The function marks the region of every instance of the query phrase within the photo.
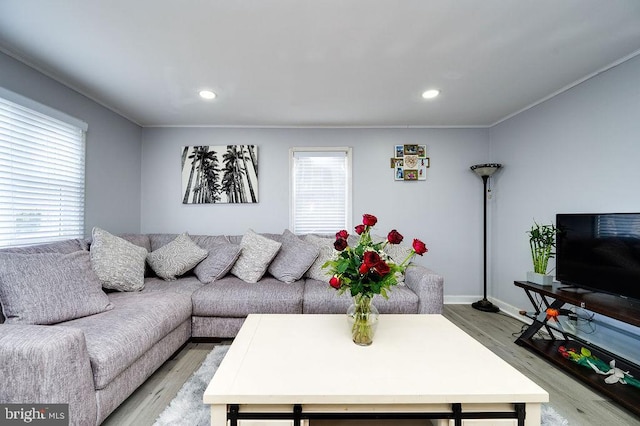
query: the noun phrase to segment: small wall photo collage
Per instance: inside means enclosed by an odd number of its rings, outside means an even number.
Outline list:
[[[390,165],[394,172],[394,180],[399,181],[413,181],[426,180],[426,169],[430,167],[430,159],[427,155],[426,145],[409,144],[403,145],[395,145],[395,150],[394,157],[390,159]]]

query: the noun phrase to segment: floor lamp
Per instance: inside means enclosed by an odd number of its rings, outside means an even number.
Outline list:
[[[484,271],[483,292],[483,299],[476,302],[472,303],[472,307],[479,310],[487,312],[499,312],[499,308],[490,302],[487,298],[487,185],[489,177],[493,175],[503,165],[495,163],[490,163],[486,164],[479,164],[471,166],[470,169],[483,179],[483,217],[484,221],[483,226],[483,267]]]

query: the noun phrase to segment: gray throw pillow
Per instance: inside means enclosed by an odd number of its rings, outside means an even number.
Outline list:
[[[291,283],[300,279],[311,266],[318,256],[320,251],[318,247],[310,243],[303,241],[287,229],[283,233],[281,237],[282,243],[282,247],[268,268],[269,273],[279,280],[287,283]]]
[[[202,283],[210,283],[225,276],[231,269],[241,253],[241,246],[237,244],[227,243],[219,243],[204,247],[209,253],[208,257],[198,264],[194,269],[194,273]]]
[[[257,283],[266,271],[270,263],[281,247],[281,243],[267,238],[255,233],[249,229],[243,236],[240,244],[242,249],[239,257],[232,268],[231,273],[246,282],[251,283]]]
[[[89,252],[85,251],[77,251],[69,254],[55,253],[25,254],[17,253],[0,253],[0,302],[8,324],[53,324],[106,311],[113,308],[107,296],[101,288],[100,282],[92,269]]]
[[[331,277],[331,275],[327,269],[323,269],[322,266],[325,262],[331,259],[336,251],[335,250],[333,245],[335,241],[335,238],[325,238],[310,234],[309,234],[304,237],[304,241],[314,245],[319,251],[319,255],[304,276],[320,281],[328,281]]]
[[[183,233],[177,237],[171,242],[148,254],[147,260],[154,271],[159,277],[169,281],[177,280],[177,276],[184,274],[192,269],[208,256],[208,252],[193,242],[187,233]]]
[[[395,263],[399,265],[412,253],[412,248],[404,244],[387,244],[384,249],[384,251],[391,259]],[[405,278],[404,274],[398,273],[396,277],[397,285],[404,285]]]
[[[92,231],[92,242],[90,249],[92,267],[102,284],[103,288],[121,291],[138,291],[144,289],[145,262],[147,254],[146,249],[125,240],[95,226]]]

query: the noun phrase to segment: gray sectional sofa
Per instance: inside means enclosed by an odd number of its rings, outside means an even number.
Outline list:
[[[326,281],[311,273],[326,254],[331,240],[319,237],[303,246],[289,233],[281,234],[263,234],[259,236],[277,242],[277,254],[269,258],[268,270],[255,282],[249,282],[237,276],[255,278],[252,262],[269,250],[262,246],[251,249],[243,245],[246,236],[192,236],[193,242],[207,253],[208,266],[178,265],[191,268],[174,280],[158,277],[147,261],[143,266],[142,288],[130,291],[103,290],[106,284],[97,273],[95,265],[101,260],[122,268],[121,259],[97,258],[98,243],[94,248],[88,240],[69,240],[46,245],[0,250],[0,298],[4,314],[0,330],[0,403],[69,403],[71,425],[98,425],[159,367],[192,338],[218,339],[235,337],[248,313],[344,314],[352,301],[348,295],[338,296]],[[394,287],[388,300],[376,297],[374,303],[381,313],[441,313],[443,302],[443,278],[425,267],[412,264],[406,271],[405,284]],[[156,265],[180,256],[161,249],[178,238],[175,234],[120,235],[125,241],[156,255],[154,261]],[[306,263],[316,252],[313,264],[293,264],[306,257]],[[50,288],[51,282],[60,287],[60,291]],[[239,267],[242,262],[249,272]]]

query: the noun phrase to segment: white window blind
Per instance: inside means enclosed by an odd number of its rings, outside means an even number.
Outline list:
[[[291,153],[291,209],[290,226],[293,232],[297,234],[317,233],[324,234],[332,234],[342,229],[350,229],[351,205],[351,148],[333,148],[329,149],[317,148],[292,148]]]
[[[0,247],[29,245],[84,236],[85,172],[85,138],[86,124],[80,122],[74,123],[74,119],[64,121],[47,114],[50,110],[44,106],[2,89],[0,93]],[[63,113],[55,112],[58,117],[65,117]]]

